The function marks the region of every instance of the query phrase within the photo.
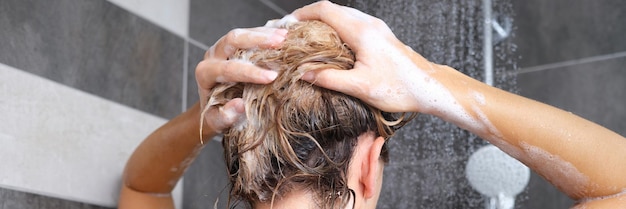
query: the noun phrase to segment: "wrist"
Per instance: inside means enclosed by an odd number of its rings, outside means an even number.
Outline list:
[[[479,131],[485,129],[483,108],[486,99],[484,93],[486,85],[460,72],[455,69],[445,65],[440,65],[432,63],[432,70],[429,74],[431,79],[428,83],[430,91],[426,109],[424,113],[436,116],[454,124],[464,129],[472,131]]]
[[[454,104],[457,104],[456,99],[452,93],[447,81],[449,78],[450,70],[454,70],[447,66],[434,63],[431,62],[418,53],[413,51],[407,45],[407,49],[410,50],[409,55],[413,64],[413,69],[408,72],[407,78],[412,78],[411,84],[407,86],[414,88],[410,91],[413,93],[413,97],[416,103],[417,111],[423,113],[438,116],[447,113],[454,108]]]
[[[206,120],[206,117],[202,117],[202,111],[198,102],[194,106],[189,109],[184,113],[188,119],[187,122],[191,125],[187,126],[191,128],[187,132],[191,133],[196,137],[189,138],[194,141],[194,143],[203,144],[208,143],[217,133],[214,128],[209,125]]]

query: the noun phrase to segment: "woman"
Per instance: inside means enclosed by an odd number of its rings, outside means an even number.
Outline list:
[[[626,139],[607,129],[565,111],[494,88],[468,77],[449,67],[431,63],[399,41],[382,21],[356,10],[322,1],[294,11],[293,17],[299,20],[321,20],[335,29],[341,38],[355,52],[356,60],[353,70],[343,71],[330,68],[305,73],[302,79],[319,86],[351,95],[380,110],[392,112],[418,112],[438,116],[487,140],[534,170],[572,198],[578,201],[576,208],[617,208],[626,204],[626,178],[622,178],[626,170]],[[171,198],[164,194],[168,194],[190,160],[201,147],[197,141],[199,124],[196,120],[205,104],[198,104],[156,131],[139,147],[128,163],[120,201],[120,208],[134,208],[164,206],[171,206]],[[226,59],[238,49],[279,47],[285,36],[285,31],[279,29],[257,28],[231,32],[214,45],[196,69],[196,73],[202,101],[207,101],[208,92],[218,83],[229,82],[244,82],[262,84],[271,83],[278,74],[250,64]],[[379,170],[381,166],[375,153],[379,146],[374,135],[370,140],[358,140],[371,143],[359,143],[356,153],[374,153],[370,155],[355,155],[350,162],[363,167],[354,170],[362,172],[348,174],[348,186],[355,193],[346,207],[363,208],[374,208],[380,190],[381,176]],[[211,108],[205,113],[206,125],[202,134],[204,139],[208,139],[236,123],[245,110],[242,99],[232,99],[221,108]],[[284,208],[302,208],[296,204],[312,200],[303,195],[290,198],[283,198],[281,203]],[[172,173],[172,167],[180,168]]]

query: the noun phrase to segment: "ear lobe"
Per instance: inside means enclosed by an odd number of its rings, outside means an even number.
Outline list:
[[[362,183],[364,187],[363,190],[363,194],[365,198],[370,198],[375,196],[379,186],[378,180],[381,174],[380,170],[384,166],[382,160],[380,160],[382,148],[386,140],[382,137],[377,137],[372,144],[368,151],[367,161],[364,161],[366,173],[365,171],[362,175]]]

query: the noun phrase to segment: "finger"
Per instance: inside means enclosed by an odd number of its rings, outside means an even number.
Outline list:
[[[245,106],[243,100],[240,98],[236,98],[229,101],[223,106],[219,107],[220,108],[213,107],[205,113],[205,118],[207,125],[217,132],[221,132],[225,129],[234,125],[241,123],[245,120]]]
[[[225,127],[229,127],[233,125],[235,123],[241,121],[244,117],[245,119],[245,109],[243,100],[240,98],[235,98],[226,103],[220,110],[220,117],[221,117]]]
[[[234,98],[226,103],[224,106],[224,110],[228,111],[227,113],[230,117],[239,115],[245,113],[245,104],[242,98]],[[235,118],[237,117],[232,117]]]
[[[286,39],[287,30],[283,29],[264,27],[257,27],[259,28],[243,29],[233,29],[220,39],[212,46],[210,48],[205,55],[205,58],[209,58],[226,59],[235,53],[237,49],[247,49],[259,47],[262,48],[274,48],[279,46]]]
[[[294,23],[298,22],[298,18],[297,20],[293,15],[287,15],[283,17],[283,18],[271,21],[268,21],[265,26],[269,27],[280,28],[286,28],[290,25]]]
[[[363,29],[374,23],[377,25],[381,22],[379,19],[352,8],[338,5],[328,1],[320,1],[295,10],[291,15],[299,20],[319,20],[329,25],[338,32],[340,36],[344,41],[349,42],[348,40],[359,40],[359,36],[363,33]],[[350,27],[346,27],[346,25],[350,25]]]
[[[350,15],[344,13],[340,6],[329,1],[318,1],[318,2],[304,6],[304,7],[297,9],[290,14],[294,17],[299,20],[319,20],[329,25],[334,28],[338,28]]]
[[[364,99],[365,94],[364,94],[371,85],[369,81],[362,79],[362,76],[358,75],[359,73],[356,69],[348,70],[325,69],[323,70],[309,71],[303,75],[301,79],[321,87],[333,90],[347,94],[356,97],[360,99]]]
[[[218,83],[229,82],[240,82],[260,84],[267,84],[272,82],[277,77],[278,73],[274,71],[263,69],[251,63],[237,60],[223,60],[210,59],[199,62],[195,73],[197,82],[200,88],[205,89],[210,89]]]

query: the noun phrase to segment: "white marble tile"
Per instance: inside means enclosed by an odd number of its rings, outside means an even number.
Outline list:
[[[0,163],[0,187],[104,206],[112,207],[116,205],[122,172],[127,159],[139,143],[152,131],[163,124],[166,120],[77,90],[25,72],[0,63]],[[180,205],[182,190],[178,188],[175,195]]]
[[[108,0],[108,1],[121,7],[162,27],[182,37],[188,37],[189,19],[189,0]]]

